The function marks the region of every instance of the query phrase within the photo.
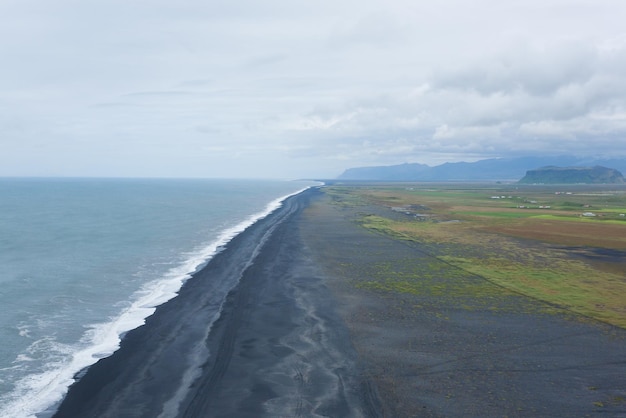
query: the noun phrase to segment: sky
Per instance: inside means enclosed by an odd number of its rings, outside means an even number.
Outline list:
[[[626,3],[622,0],[315,0],[1,0],[0,9],[0,176],[197,177],[248,178],[333,178],[349,167],[388,165],[412,162],[433,165],[449,162],[532,155],[560,155],[626,157]]]

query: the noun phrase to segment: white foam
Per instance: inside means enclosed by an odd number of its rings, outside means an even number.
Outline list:
[[[156,307],[175,297],[185,281],[201,268],[233,238],[258,221],[264,218],[282,206],[282,202],[289,197],[299,194],[309,187],[305,187],[295,192],[273,200],[263,210],[248,217],[234,226],[224,230],[215,241],[188,255],[186,261],[171,269],[161,278],[147,284],[130,299],[134,301],[108,322],[89,326],[80,343],[75,347],[56,344],[54,350],[65,355],[62,360],[50,362],[44,372],[27,376],[18,382],[14,391],[3,398],[4,404],[0,406],[0,418],[36,418],[36,414],[44,416],[53,414],[52,408],[64,397],[76,374],[94,363],[99,359],[110,355],[120,347],[121,335],[144,324],[146,318],[154,313]],[[20,357],[20,361],[25,361],[26,357]]]
[[[23,324],[25,325],[18,325],[17,327],[19,335],[19,336],[27,338],[31,338],[29,325]]]

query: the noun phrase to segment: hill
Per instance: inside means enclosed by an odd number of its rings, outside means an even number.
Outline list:
[[[623,175],[617,170],[601,166],[589,167],[559,167],[550,166],[532,170],[528,170],[525,176],[518,182],[526,184],[612,184],[625,182]]]
[[[543,157],[528,157],[487,159],[471,163],[467,162],[447,163],[432,167],[424,164],[408,163],[398,165],[384,166],[351,168],[344,171],[337,179],[342,180],[400,181],[517,181],[525,176],[527,171],[538,167],[553,166],[566,167],[583,166],[588,167],[597,166],[612,167],[622,172],[626,172],[626,159],[584,159],[571,156]]]

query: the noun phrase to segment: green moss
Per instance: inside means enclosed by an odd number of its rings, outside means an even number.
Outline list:
[[[528,210],[522,213],[518,211],[516,212],[497,212],[491,211],[487,212],[473,211],[456,211],[452,213],[463,215],[478,216],[482,217],[503,218],[509,219],[526,218],[538,216],[536,212],[534,214],[532,210]]]
[[[605,195],[592,193],[586,194],[555,195],[554,190],[530,188],[510,191],[483,188],[467,189],[442,188],[414,189],[374,186],[337,189],[331,192],[333,199],[346,205],[378,205],[381,210],[373,210],[377,215],[364,215],[358,221],[365,229],[418,245],[422,253],[431,252],[430,262],[421,261],[419,265],[409,261],[393,264],[380,264],[369,266],[355,266],[355,271],[363,270],[364,276],[355,283],[358,287],[374,291],[395,292],[410,295],[454,299],[459,307],[470,309],[482,308],[503,309],[502,301],[514,294],[526,296],[547,303],[546,307],[562,307],[566,310],[626,328],[626,302],[622,299],[626,291],[626,283],[616,269],[600,270],[561,251],[541,244],[529,244],[506,235],[509,226],[519,228],[537,219],[543,221],[573,221],[594,224],[612,224],[623,227],[626,219],[616,219],[626,206],[626,194]],[[400,220],[391,214],[391,206],[414,205],[426,206],[432,209],[429,213],[435,221]],[[509,205],[529,201],[542,202],[532,204],[571,209],[570,213],[549,214],[529,209],[512,210]],[[589,219],[580,216],[581,210],[604,211],[608,216]],[[582,247],[586,241],[597,236],[579,236]],[[508,199],[490,199],[491,194],[506,195]],[[462,218],[460,223],[436,222]],[[607,245],[621,245],[621,241],[614,239]],[[390,217],[381,216],[386,208],[390,212]]]
[[[599,278],[592,269],[580,262],[575,262],[571,260],[552,260],[551,267],[538,264],[516,262],[506,258],[486,258],[477,259],[449,256],[440,257],[462,269],[477,275],[513,291],[551,304],[555,304],[574,312],[616,325],[626,327],[626,321],[623,317],[624,306],[623,293],[626,287],[619,276],[606,274]]]
[[[509,304],[507,298],[512,297],[512,293],[501,287],[476,277],[460,269],[439,260],[427,258],[418,260],[412,259],[396,260],[392,263],[377,263],[366,266],[367,278],[355,280],[355,286],[360,289],[379,292],[390,292],[415,296],[416,298],[425,297],[424,302],[429,304],[446,302],[465,310],[487,309],[496,310],[505,310]],[[424,305],[416,304],[423,309]]]

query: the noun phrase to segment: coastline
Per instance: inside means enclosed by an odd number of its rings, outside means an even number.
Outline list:
[[[96,417],[255,416],[275,416],[276,411],[303,416],[372,416],[363,411],[356,355],[350,349],[348,335],[333,310],[332,303],[315,266],[304,254],[299,235],[293,233],[299,214],[308,203],[308,198],[318,191],[310,189],[285,200],[282,206],[235,237],[181,288],[179,295],[159,307],[144,325],[128,332],[115,353],[91,366],[69,390],[54,416],[59,417],[92,416]],[[221,315],[212,328],[206,326],[216,318],[208,318],[206,313],[214,312],[217,304]],[[220,283],[232,283],[233,276],[237,278],[235,285],[227,289],[219,288]],[[218,296],[228,294],[226,301]],[[251,374],[250,370],[266,371]]]
[[[195,272],[199,270],[230,240],[249,226],[279,207],[283,200],[309,186],[311,182],[263,180],[174,179],[35,179],[28,182],[7,181],[4,187],[9,202],[14,202],[14,207],[6,212],[1,227],[7,243],[16,242],[2,251],[6,282],[1,296],[4,303],[1,335],[4,343],[1,355],[3,367],[0,373],[0,417],[50,417],[78,375],[101,358],[109,356],[118,349],[123,335],[142,324],[157,306],[176,296],[184,282]]]
[[[210,417],[342,416],[351,417],[405,416],[582,416],[598,413],[617,414],[626,412],[626,332],[622,329],[578,321],[559,315],[542,313],[540,304],[521,297],[479,299],[469,295],[405,294],[372,287],[382,266],[400,274],[404,268],[431,269],[438,280],[455,282],[461,276],[439,264],[417,243],[405,243],[365,230],[354,222],[362,212],[376,208],[333,206],[330,196],[313,188],[287,199],[283,206],[236,237],[201,270],[185,283],[178,296],[158,308],[145,325],[126,334],[119,351],[88,369],[84,376],[72,387],[55,416]],[[218,302],[210,300],[211,288],[222,277],[242,277],[223,303],[220,317],[209,331],[205,306]]]

